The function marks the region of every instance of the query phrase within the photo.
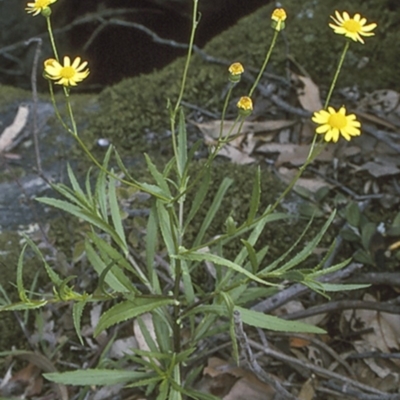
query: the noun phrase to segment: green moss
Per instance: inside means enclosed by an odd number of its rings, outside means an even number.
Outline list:
[[[29,92],[22,89],[16,88],[10,86],[2,85],[0,83],[0,110],[3,111],[11,105],[11,104],[25,102],[32,97]]]

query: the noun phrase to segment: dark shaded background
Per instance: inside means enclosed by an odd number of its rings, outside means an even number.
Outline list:
[[[79,55],[90,62],[91,75],[84,89],[99,90],[106,85],[120,81],[124,77],[150,72],[167,64],[178,56],[183,55],[185,51],[154,43],[148,35],[136,29],[114,25],[108,25],[93,37],[94,32],[98,29],[102,21],[97,15],[110,9],[124,9],[130,12],[114,17],[119,19],[134,22],[145,26],[164,38],[187,43],[191,26],[191,10],[193,6],[193,0],[59,0],[52,6],[53,12],[52,19],[54,28],[65,28],[78,18],[88,16],[91,21],[74,26],[67,30],[56,35],[60,53],[74,57]],[[30,88],[30,76],[35,45],[25,45],[23,41],[42,34],[43,42],[42,60],[52,55],[50,45],[46,33],[46,26],[44,18],[40,16],[33,17],[27,14],[24,9],[28,1],[0,0],[0,83],[26,88]],[[199,7],[201,18],[195,43],[201,47],[214,36],[233,25],[240,18],[267,4],[269,0],[199,0]],[[45,83],[38,79],[44,89]]]

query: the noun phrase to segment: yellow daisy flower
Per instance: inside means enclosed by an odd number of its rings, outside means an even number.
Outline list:
[[[325,134],[325,141],[330,142],[330,141],[337,142],[341,134],[348,142],[352,136],[359,136],[361,132],[360,131],[361,123],[356,120],[356,116],[353,114],[346,115],[346,109],[342,106],[337,113],[333,107],[328,107],[328,110],[322,110],[313,114],[312,121],[320,125],[316,130],[316,133],[321,134]]]
[[[287,17],[285,10],[282,8],[278,8],[273,11],[273,12],[271,16],[272,22],[272,28],[278,32],[284,29],[285,27],[285,21]]]
[[[85,69],[88,63],[86,61],[81,63],[81,57],[76,57],[72,64],[69,57],[65,55],[63,62],[64,65],[61,65],[57,60],[53,59],[47,59],[44,63],[45,76],[50,79],[55,80],[57,84],[63,85],[67,87],[71,86],[75,86],[89,75],[89,69]]]
[[[33,2],[28,3],[26,9],[25,9],[28,13],[32,13],[33,17],[37,15],[49,7],[49,5],[57,1],[58,0],[36,0]]]
[[[354,41],[358,41],[364,43],[362,36],[368,37],[375,35],[371,31],[376,28],[377,24],[373,23],[366,25],[366,18],[361,18],[360,14],[356,13],[352,19],[347,12],[343,12],[342,16],[338,11],[335,11],[336,18],[332,16],[331,17],[335,23],[335,24],[330,23],[329,26],[333,29],[336,34],[341,34],[353,40]]]

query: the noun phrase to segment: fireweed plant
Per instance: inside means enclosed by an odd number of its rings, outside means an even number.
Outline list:
[[[193,20],[187,56],[178,97],[175,103],[168,101],[173,156],[161,172],[146,154],[147,169],[154,180],[151,184],[138,181],[128,172],[116,150],[110,146],[102,163],[96,159],[81,140],[78,133],[70,100],[74,87],[84,81],[89,74],[88,63],[79,57],[59,56],[51,24],[51,9],[57,6],[56,0],[36,0],[27,4],[26,11],[34,16],[42,15],[46,21],[54,54],[44,62],[43,77],[48,80],[50,93],[57,116],[64,127],[77,141],[99,170],[94,189],[88,172],[84,189],[80,186],[72,169],[67,166],[71,187],[55,183],[54,188],[64,199],[40,198],[40,202],[61,209],[90,224],[91,229],[85,236],[85,256],[98,275],[98,284],[93,293],[78,293],[71,284],[74,276],[61,277],[50,266],[36,245],[27,237],[17,266],[17,286],[21,302],[4,306],[0,310],[27,310],[40,308],[50,303],[73,302],[73,319],[76,333],[82,345],[81,320],[84,308],[90,302],[108,302],[112,304],[100,317],[94,336],[121,322],[136,319],[147,344],[147,350],[132,349],[133,355],[127,357],[123,368],[104,369],[101,365],[91,369],[44,374],[48,380],[69,385],[109,385],[123,382],[130,387],[142,387],[147,395],[153,394],[158,399],[217,399],[212,395],[201,393],[192,388],[202,369],[193,362],[201,356],[200,345],[205,339],[227,331],[231,337],[234,359],[240,359],[234,323],[239,318],[244,324],[270,330],[322,333],[320,328],[293,321],[288,321],[251,310],[248,305],[253,301],[268,297],[282,289],[282,282],[295,276],[295,280],[326,296],[327,291],[359,288],[365,285],[326,285],[319,281],[320,276],[342,269],[349,260],[325,269],[321,268],[329,254],[315,268],[304,270],[296,267],[310,256],[328,228],[335,215],[330,216],[318,234],[296,255],[293,251],[303,235],[280,257],[267,265],[264,259],[268,251],[268,245],[256,250],[257,241],[266,224],[283,220],[287,215],[276,211],[280,202],[292,188],[306,167],[329,141],[337,142],[340,136],[347,140],[360,134],[360,122],[342,106],[337,112],[329,103],[351,41],[363,43],[363,37],[371,36],[376,24],[366,25],[366,19],[357,14],[352,18],[345,12],[336,12],[331,27],[336,34],[345,36],[344,48],[323,109],[313,115],[312,120],[318,124],[306,162],[274,204],[260,210],[260,169],[255,175],[248,215],[245,221],[235,221],[230,216],[226,221],[224,231],[208,240],[206,235],[233,181],[227,178],[223,180],[194,240],[190,241],[185,233],[205,200],[210,184],[210,166],[221,148],[239,133],[246,118],[253,110],[252,97],[270,59],[279,33],[285,28],[286,12],[282,9],[274,10],[271,17],[273,37],[262,66],[249,92],[241,97],[237,104],[238,114],[228,134],[224,134],[224,120],[233,89],[241,79],[244,69],[240,62],[233,63],[228,70],[229,88],[223,106],[219,137],[203,167],[193,177],[188,174],[194,151],[188,152],[185,117],[182,105],[197,24],[197,0],[193,0]],[[145,259],[139,262],[132,256],[126,238],[116,193],[116,184],[130,186],[149,195],[151,200],[145,239]],[[23,266],[24,254],[28,245],[42,261],[53,286],[53,293],[39,298],[25,290],[23,283]],[[206,292],[192,282],[193,272],[206,264],[215,266],[212,287]],[[160,247],[168,254],[168,283],[159,275],[155,257]],[[64,91],[67,111],[67,121],[62,117],[55,100],[54,89],[59,86]],[[224,257],[224,246],[240,238],[241,248],[232,260]],[[108,165],[113,156],[121,171],[117,174]],[[194,192],[192,204],[187,204],[186,194]]]

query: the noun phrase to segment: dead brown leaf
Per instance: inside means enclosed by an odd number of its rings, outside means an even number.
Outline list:
[[[298,400],[313,400],[315,393],[314,385],[315,385],[313,376],[312,378],[311,376],[302,386],[301,390],[298,396]]]
[[[271,143],[267,143],[257,148],[257,152],[266,153],[280,153],[276,161],[275,165],[279,166],[285,163],[289,163],[294,166],[298,166],[303,165],[309,155],[310,145],[287,144]],[[320,161],[329,162],[333,160],[334,156],[334,148],[330,146],[326,146],[321,152],[316,159]]]
[[[230,159],[232,163],[244,165],[245,164],[250,164],[254,162],[255,162],[255,158],[249,156],[246,152],[235,147],[231,145],[226,145],[221,148],[221,149],[218,154],[218,155],[226,157]]]
[[[358,171],[362,171],[364,170],[370,172],[368,173],[376,178],[378,178],[384,176],[386,176],[395,175],[400,173],[400,169],[393,163],[386,162],[388,163],[380,162],[380,163],[373,161],[369,161],[359,167]]]
[[[362,117],[363,119],[375,124],[380,125],[392,130],[396,130],[398,128],[397,127],[388,121],[388,120],[375,115],[360,111],[357,110],[356,113],[358,117]]]
[[[378,113],[383,113],[387,114],[395,110],[400,103],[400,95],[398,92],[391,90],[384,89],[382,90],[376,90],[363,98],[359,103],[358,108],[361,110],[371,110]]]
[[[313,82],[311,78],[299,75],[292,73],[292,79],[298,83],[296,91],[297,91],[298,99],[302,107],[306,110],[312,112],[319,111],[323,108],[321,100],[318,86]]]
[[[145,313],[139,317],[134,320],[133,325],[133,329],[138,348],[144,351],[150,351],[150,347],[145,338],[145,334],[144,334],[138,321],[138,318],[140,318],[143,324],[144,324],[154,343],[157,343],[157,340],[153,320],[151,313]],[[158,360],[154,361],[158,364],[156,365],[161,365]],[[145,356],[144,359],[148,359]]]
[[[208,364],[203,371],[203,377],[197,388],[206,393],[213,394],[220,397],[224,400],[272,400],[275,394],[275,390],[270,386],[261,381],[251,372],[236,366],[216,357],[212,357],[208,359]]]
[[[385,313],[372,310],[349,310],[342,312],[347,321],[353,320],[357,320],[357,326],[361,321],[361,326],[365,327],[372,328],[374,332],[362,334],[362,338],[370,346],[385,353],[390,353],[391,351],[400,349],[400,315]],[[364,301],[377,301],[375,297],[367,293],[363,298]],[[400,366],[400,360],[392,359],[393,362]]]
[[[14,140],[22,130],[25,126],[27,122],[29,114],[29,107],[25,105],[20,105],[18,109],[17,113],[12,124],[5,129],[2,133],[0,137],[0,153],[5,152],[8,150]]]
[[[290,120],[269,120],[265,121],[245,121],[242,126],[241,133],[245,134],[249,132],[256,134],[260,134],[268,132],[275,132],[293,125],[297,122],[296,121]],[[216,120],[203,123],[197,123],[192,121],[192,124],[196,126],[200,130],[203,135],[211,138],[216,139],[220,136],[220,132],[221,120]],[[236,127],[231,131],[235,123],[234,121],[224,121],[222,137],[225,138],[229,133],[231,137],[236,134],[240,124],[236,122]]]
[[[332,185],[317,177],[312,179],[310,178],[299,178],[296,183],[294,187],[300,187],[306,189],[311,192],[314,193],[323,187],[332,187]],[[289,183],[293,179],[297,173],[297,169],[290,169],[283,167],[279,167],[278,174],[285,183]]]

